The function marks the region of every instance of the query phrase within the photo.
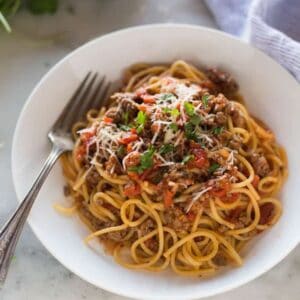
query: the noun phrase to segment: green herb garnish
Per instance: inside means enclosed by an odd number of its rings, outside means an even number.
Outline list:
[[[128,124],[129,118],[129,114],[127,110],[126,113],[125,111],[122,115],[122,118],[126,126]]]
[[[187,122],[184,126],[184,130],[186,138],[190,139],[191,140],[197,141],[198,140],[197,136],[195,132],[195,128],[193,124],[191,122]]]
[[[194,155],[187,155],[183,158],[182,163],[184,164],[188,163],[190,160],[194,159]]]
[[[204,105],[205,108],[206,106],[207,108],[208,104],[209,95],[203,95],[202,97],[202,101]]]
[[[117,150],[117,156],[119,157],[123,157],[124,156],[126,152],[125,153],[125,149],[124,145],[121,145]]]
[[[185,110],[188,116],[192,117],[194,114],[194,109],[195,109],[193,104],[188,102],[185,102],[184,105]]]
[[[194,125],[196,126],[200,124],[201,122],[201,117],[198,115],[194,114],[190,119],[190,122]]]
[[[179,110],[176,108],[175,108],[171,110],[171,116],[176,117],[178,117],[180,114]]]
[[[213,134],[218,135],[222,133],[224,129],[224,127],[215,127],[217,128],[213,128],[212,131]]]
[[[211,175],[213,173],[221,166],[219,164],[214,162],[209,168],[208,171]]]
[[[178,125],[176,123],[172,123],[170,124],[170,128],[173,132],[177,132],[178,130]]]
[[[140,160],[140,164],[137,166],[136,166],[129,168],[129,172],[130,171],[136,172],[140,174],[142,173],[153,166],[153,156],[155,151],[153,147],[150,147],[149,149],[142,154]]]
[[[161,110],[165,113],[167,113],[174,117],[180,116],[179,115],[180,113],[178,109],[174,108],[173,109],[165,107]]]
[[[159,153],[162,154],[166,154],[174,151],[174,147],[175,148],[173,144],[165,144],[161,146],[159,150]]]
[[[147,117],[145,112],[141,111],[139,111],[137,117],[135,119],[135,123],[137,127],[137,129],[136,127],[138,133],[141,133],[143,131],[144,127],[144,126],[146,122]]]

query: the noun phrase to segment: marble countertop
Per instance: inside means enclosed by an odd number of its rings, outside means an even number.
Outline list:
[[[12,136],[19,113],[30,92],[43,75],[58,61],[68,53],[78,46],[95,37],[122,28],[142,24],[166,22],[176,22],[196,24],[211,27],[217,27],[202,0],[96,0],[84,1],[68,0],[60,0],[60,10],[53,16],[42,16],[34,17],[26,12],[22,12],[12,21],[13,34],[6,34],[0,30],[0,172],[0,225],[4,222],[15,207],[17,203],[12,181],[10,161]],[[65,268],[49,254],[33,234],[30,228],[26,226],[17,248],[5,286],[0,291],[0,300],[50,300],[106,299],[117,300],[126,299],[96,288],[80,279]],[[225,294],[209,298],[213,300],[250,300],[254,299],[273,300],[289,299],[293,300],[300,299],[300,245],[286,259],[266,274],[246,285]]]

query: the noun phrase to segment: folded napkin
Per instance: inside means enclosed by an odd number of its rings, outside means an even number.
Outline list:
[[[206,3],[214,16],[217,23],[222,30],[237,36],[250,43],[262,50],[277,61],[294,75],[300,83],[300,0],[206,0]]]

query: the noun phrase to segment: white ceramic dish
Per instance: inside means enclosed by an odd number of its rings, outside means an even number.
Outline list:
[[[34,232],[44,245],[62,264],[85,280],[108,291],[125,296],[142,299],[187,299],[205,297],[226,291],[252,280],[271,268],[281,260],[296,246],[300,239],[299,197],[300,191],[300,178],[297,173],[300,162],[299,119],[300,103],[300,86],[281,66],[259,51],[229,36],[217,31],[188,25],[154,25],[127,29],[101,37],[86,44],[66,57],[48,72],[30,95],[18,121],[13,143],[12,162],[13,179],[19,201],[25,195],[50,150],[50,146],[46,137],[47,132],[75,88],[88,70],[97,70],[113,81],[120,79],[123,69],[136,62],[171,62],[177,59],[184,59],[190,62],[210,66],[220,66],[232,73],[238,81],[250,111],[271,126],[280,141],[286,148],[289,160],[290,175],[282,193],[283,215],[278,224],[257,239],[245,254],[245,264],[240,268],[227,270],[212,278],[207,279],[183,278],[168,273],[161,274],[127,270],[116,264],[110,256],[95,253],[82,242],[87,233],[85,227],[75,218],[64,217],[56,213],[51,206],[56,202],[61,202],[65,199],[62,192],[64,183],[59,165],[56,166],[42,189],[30,215],[29,222]]]

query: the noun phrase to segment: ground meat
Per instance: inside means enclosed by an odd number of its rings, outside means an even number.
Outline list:
[[[164,173],[163,177],[164,179],[164,183],[166,184],[170,181],[176,182],[180,182],[180,181],[182,178],[187,179],[192,179],[192,173],[187,171],[186,168],[186,166],[181,163],[177,163],[169,167],[169,171]]]
[[[259,223],[260,225],[264,225],[268,223],[270,221],[271,217],[273,214],[274,209],[274,205],[271,203],[265,203],[260,206],[260,218]]]
[[[214,114],[210,114],[201,121],[201,125],[204,126],[202,125],[212,126],[216,125],[216,115]]]
[[[262,154],[254,153],[250,156],[250,161],[253,167],[256,174],[261,177],[265,177],[270,172],[270,168],[269,164],[267,160]]]
[[[138,104],[136,101],[136,95],[132,93],[117,93],[112,96],[112,100],[118,104],[119,105],[115,108],[111,108],[105,115],[114,119],[116,123],[124,123],[124,124],[130,121],[134,118],[135,118],[138,112]]]
[[[226,163],[227,158],[224,158],[220,153],[216,152],[212,152],[210,153],[209,153],[208,157],[214,161],[210,162],[210,164],[213,164],[215,162],[219,164],[221,166],[225,165]]]
[[[230,222],[231,223],[235,224],[235,229],[239,229],[244,228],[247,224],[247,218],[245,215],[245,208],[239,206],[231,210],[226,218],[226,220]]]
[[[217,253],[215,257],[212,259],[213,263],[214,263],[218,266],[226,266],[227,264],[227,258],[223,255],[225,254],[219,253]]]
[[[238,150],[242,145],[242,141],[240,136],[236,134],[233,134],[231,138],[228,143],[228,146],[233,149]]]
[[[232,113],[232,117],[233,123],[236,127],[245,128],[246,128],[246,123],[245,119],[241,114],[239,111],[236,110]]]
[[[139,226],[138,231],[138,236],[141,237],[145,236],[151,232],[156,229],[155,222],[150,218],[149,218]],[[155,252],[158,248],[158,244],[157,240],[153,237],[145,241],[145,245],[151,250]]]
[[[94,189],[96,187],[100,180],[100,176],[96,169],[94,168],[92,168],[88,173],[86,177],[86,181],[88,186],[90,189]]]
[[[166,220],[166,225],[174,229],[179,231],[182,230],[186,231],[190,228],[191,224],[185,212],[180,208],[176,206],[174,206],[169,208],[164,212],[165,222]]]
[[[87,204],[83,204],[78,208],[81,216],[85,219],[89,220],[91,224],[94,229],[95,230],[99,230],[103,228],[105,228],[105,222],[95,217],[88,209],[86,205]]]
[[[154,221],[150,218],[149,218],[141,224],[138,229],[138,234],[141,238],[142,237],[146,235],[155,229],[155,225]]]
[[[107,233],[106,236],[108,239],[118,242],[123,241],[125,236],[128,234],[128,229],[123,230],[119,231],[118,231]]]
[[[220,93],[209,102],[213,104],[212,108],[212,112],[216,113],[219,112],[223,111],[226,107],[229,101],[228,100],[224,95]]]
[[[242,128],[246,128],[246,123],[245,119],[241,114],[237,107],[236,106],[233,102],[228,102],[225,109],[225,112],[232,117],[232,119],[234,126]]]
[[[105,114],[105,116],[113,119],[114,121],[114,123],[121,123],[123,121],[122,118],[122,114],[120,110],[119,111],[117,107],[111,107],[110,110],[109,108]]]
[[[157,252],[158,248],[158,244],[159,245],[157,240],[155,238],[151,238],[145,241],[145,245],[151,250],[154,252]]]
[[[215,120],[218,126],[219,125],[223,125],[227,122],[227,118],[225,114],[223,113],[225,112],[217,112],[216,115]]]
[[[110,157],[106,163],[105,162],[105,167],[106,171],[112,174],[112,173],[120,175],[122,174],[122,167],[118,159],[114,156],[110,156]]]
[[[229,73],[220,70],[216,68],[211,68],[207,70],[206,74],[209,79],[215,84],[219,91],[225,94],[232,94],[238,91],[238,85],[237,83]]]
[[[128,168],[139,165],[140,164],[140,160],[141,154],[139,152],[135,151],[133,152],[131,152],[127,158],[126,157],[125,164],[126,168]]]

